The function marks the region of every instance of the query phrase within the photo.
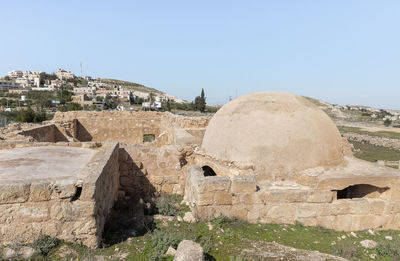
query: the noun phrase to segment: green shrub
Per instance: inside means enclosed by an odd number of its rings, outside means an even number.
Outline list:
[[[47,115],[45,111],[37,112],[36,114],[31,108],[27,108],[29,109],[19,111],[16,117],[16,120],[20,122],[30,122],[28,123],[35,122],[41,122],[47,120]]]
[[[158,214],[169,216],[177,216],[179,213],[180,208],[179,205],[180,202],[182,197],[178,195],[170,194],[162,194],[155,200],[156,206],[156,210]]]
[[[166,231],[156,230],[151,234],[150,241],[150,243],[152,247],[152,250],[149,256],[149,259],[155,261],[162,260],[162,257],[168,249],[170,247],[172,247],[176,249],[178,245],[183,239],[180,234],[170,233]]]
[[[392,122],[390,119],[385,119],[384,124],[384,126],[388,127],[389,126],[393,123]]]
[[[235,221],[235,219],[230,218],[222,214],[220,214],[220,215],[212,220],[211,219],[211,223],[212,223],[217,227],[223,227],[221,226],[226,225],[231,223]]]
[[[352,242],[346,242],[348,243],[341,241],[343,242],[338,242],[338,243],[335,247],[334,254],[350,260],[357,260],[362,255],[362,251],[358,246],[351,243]]]
[[[56,238],[46,235],[40,235],[38,239],[35,240],[32,244],[32,248],[35,249],[36,253],[41,255],[43,256],[47,256],[49,252],[60,244],[60,240]]]
[[[376,251],[380,256],[387,257],[395,258],[397,261],[400,257],[400,249],[398,248],[398,244],[397,244],[393,242],[384,242],[386,243],[382,243],[377,246]]]

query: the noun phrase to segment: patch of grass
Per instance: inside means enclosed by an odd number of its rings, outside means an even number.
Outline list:
[[[118,253],[128,253],[127,260],[173,260],[171,257],[160,258],[170,246],[176,247],[182,239],[192,240],[201,244],[206,254],[206,260],[241,260],[242,250],[252,248],[250,242],[273,242],[300,249],[315,250],[325,253],[342,256],[354,260],[372,260],[370,255],[375,254],[377,260],[396,260],[400,237],[398,231],[375,231],[375,235],[371,235],[366,231],[356,232],[357,238],[350,236],[349,233],[299,225],[263,224],[250,224],[244,221],[221,218],[218,222],[222,227],[215,226],[211,231],[205,222],[189,223],[174,221],[170,222],[156,221],[156,229],[143,235],[131,238],[124,242],[103,248],[91,249],[77,244],[65,243],[79,254],[78,260],[83,260],[87,257],[90,261],[94,256],[104,256],[113,260],[119,260]],[[375,240],[379,246],[375,249],[363,249],[359,242],[366,239]],[[47,256],[39,256],[37,260],[60,260],[52,249]],[[393,236],[393,241],[386,240],[384,236]]]
[[[181,203],[183,199],[184,198],[180,195],[172,194],[162,194],[158,197],[157,197],[155,201],[156,205],[156,210],[158,214],[169,216],[183,216],[185,212],[186,212],[190,211],[189,207]]]
[[[176,249],[178,245],[184,238],[178,233],[167,233],[166,231],[160,230],[156,230],[151,234],[150,238],[150,242],[149,242],[152,246],[152,250],[150,254],[149,259],[155,261],[162,260],[162,256],[165,254],[169,247],[172,247]]]
[[[400,139],[400,133],[388,131],[382,131],[372,132],[366,131],[358,127],[340,126],[338,126],[339,131],[342,133],[354,133],[372,136],[379,137],[383,137],[395,139]]]
[[[226,225],[228,225],[238,220],[234,219],[232,219],[227,217],[224,215],[220,214],[220,215],[212,220],[211,223],[216,226],[221,228]]]
[[[40,235],[32,244],[32,248],[34,249],[36,253],[43,256],[47,256],[51,250],[55,248],[59,245],[61,241],[59,239],[46,235]]]
[[[372,162],[376,162],[377,160],[398,161],[400,160],[400,151],[395,149],[385,147],[381,146],[377,146],[372,144],[359,142],[355,141],[350,141],[353,145],[357,152],[354,153],[354,156],[360,159],[366,160]]]
[[[391,241],[383,242],[378,245],[376,249],[377,254],[383,257],[389,257],[392,259],[396,260],[400,260],[400,252],[399,243],[396,239],[396,241]]]
[[[362,249],[360,245],[358,244],[349,244],[343,241],[337,244],[334,251],[334,254],[350,260],[355,260],[359,259],[362,255]]]

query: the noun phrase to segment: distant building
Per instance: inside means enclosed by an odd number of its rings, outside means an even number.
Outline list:
[[[8,81],[0,81],[0,91],[7,91],[11,90],[20,89],[21,87],[21,85],[17,83],[15,83]]]
[[[161,102],[156,101],[151,104],[149,103],[151,102],[143,102],[142,105],[142,110],[161,110],[162,108],[162,106]]]
[[[72,79],[76,76],[70,71],[67,71],[63,69],[59,69],[58,71],[57,69],[56,75],[58,78],[62,80]]]
[[[33,87],[31,88],[33,92],[34,91],[54,91],[53,87],[49,86],[44,86],[46,87]]]
[[[14,70],[9,72],[8,71],[8,76],[13,79],[14,79],[18,78],[23,77],[23,72],[19,70]]]
[[[17,78],[15,81],[15,83],[19,84],[24,87],[28,87],[30,84],[30,82],[28,78],[20,77],[21,78]]]

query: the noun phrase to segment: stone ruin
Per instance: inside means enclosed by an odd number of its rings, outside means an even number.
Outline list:
[[[41,234],[46,234],[65,240],[84,244],[91,247],[100,246],[104,230],[111,229],[115,212],[117,206],[123,215],[142,216],[155,192],[183,194],[186,174],[189,165],[194,163],[194,149],[201,141],[210,117],[191,117],[177,116],[170,113],[148,112],[81,112],[56,113],[54,119],[39,126],[17,124],[6,128],[0,135],[0,244],[25,243],[31,242]]]
[[[370,228],[399,229],[400,202],[399,195],[400,171],[357,159],[352,156],[349,145],[326,114],[305,99],[296,95],[280,93],[258,93],[241,97],[225,105],[212,117],[190,117],[158,112],[76,112],[56,113],[54,119],[40,126],[10,127],[0,133],[0,244],[30,243],[41,234],[46,234],[92,247],[100,246],[104,231],[113,229],[112,222],[118,215],[139,216],[145,215],[154,193],[172,193],[184,195],[184,199],[198,220],[207,220],[223,215],[253,222],[274,223],[295,223],[341,230],[360,230]]]
[[[320,226],[331,229],[350,231],[373,228],[392,229],[400,229],[400,171],[354,158],[347,140],[342,138],[337,128],[328,116],[305,98],[285,93],[257,93],[243,96],[223,106],[210,121],[201,146],[196,155],[195,164],[190,168],[186,178],[185,199],[190,205],[197,218],[203,220],[210,219],[222,214],[231,217],[236,217],[250,222],[273,223],[299,223],[309,226]]]

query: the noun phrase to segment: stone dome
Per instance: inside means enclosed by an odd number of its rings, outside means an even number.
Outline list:
[[[339,165],[343,160],[342,138],[336,126],[328,116],[315,105],[303,97],[294,94],[273,92],[261,92],[242,96],[223,106],[212,118],[205,133],[201,148],[205,154],[219,160],[236,162],[238,166],[253,165],[257,174],[280,176],[289,176],[299,171],[314,167]]]

